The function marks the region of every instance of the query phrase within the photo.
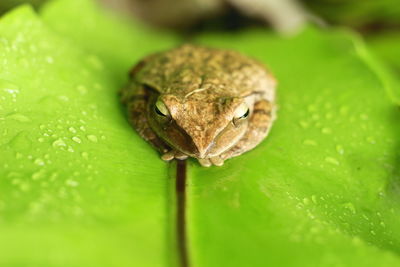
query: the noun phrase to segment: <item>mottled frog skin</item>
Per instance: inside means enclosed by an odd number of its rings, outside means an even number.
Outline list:
[[[138,63],[130,72],[130,82],[121,92],[121,100],[127,106],[129,120],[138,133],[146,140],[163,153],[162,159],[167,160],[177,159],[196,158],[202,166],[216,165],[221,167],[225,160],[239,155],[253,148],[267,136],[275,117],[275,91],[276,81],[268,70],[259,62],[234,51],[209,48],[195,45],[186,44],[177,48],[148,56]]]

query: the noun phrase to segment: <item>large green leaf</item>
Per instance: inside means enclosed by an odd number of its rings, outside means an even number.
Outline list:
[[[366,51],[360,42],[342,33],[323,33],[310,29],[296,38],[285,40],[265,35],[261,32],[252,32],[231,36],[206,36],[200,39],[204,44],[235,49],[258,58],[270,65],[280,83],[278,92],[279,104],[278,118],[269,138],[253,151],[227,162],[225,166],[208,170],[191,165],[189,195],[189,234],[193,261],[201,266],[247,266],[251,261],[251,266],[387,266],[400,264],[398,253],[400,249],[398,186],[400,157],[398,138],[400,134],[400,113],[386,93],[391,91],[373,70],[380,66],[371,67],[375,62],[364,62]]]
[[[177,43],[175,36],[154,32],[110,16],[87,0],[59,0],[50,5],[41,13],[44,23],[26,6],[0,20],[0,63],[3,70],[0,74],[0,139],[2,166],[0,170],[0,266],[175,266],[172,183],[168,180],[168,165],[162,162],[156,152],[136,135],[127,123],[116,92],[126,81],[125,74],[134,61],[150,52],[170,47]],[[279,106],[278,118],[268,139],[253,151],[229,161],[222,167],[202,168],[191,160],[189,165],[187,195],[187,219],[189,256],[193,266],[385,266],[400,265],[398,189],[399,185],[399,114],[394,104],[397,94],[387,79],[388,75],[370,56],[360,41],[348,34],[310,29],[294,38],[284,39],[261,30],[229,35],[206,35],[196,40],[202,44],[235,49],[258,58],[269,65],[279,80],[278,102]]]
[[[0,188],[1,217],[0,226],[0,266],[110,266],[114,265],[159,266],[167,262],[170,256],[167,252],[168,228],[168,184],[167,165],[158,159],[158,155],[132,131],[119,104],[117,92],[122,83],[113,77],[114,65],[52,32],[28,7],[23,7],[4,17],[0,25],[0,62],[2,70],[0,74],[0,147],[1,151]],[[140,51],[132,47],[126,49],[128,58],[141,56]],[[132,35],[127,34],[125,40],[131,42],[139,37],[132,30]],[[158,44],[154,44],[152,48],[162,47],[163,38]],[[114,30],[125,29],[114,23]],[[140,34],[141,40],[146,41],[147,35]],[[92,12],[89,8],[80,12]],[[99,17],[106,23],[108,19]],[[112,32],[107,34],[112,39]]]

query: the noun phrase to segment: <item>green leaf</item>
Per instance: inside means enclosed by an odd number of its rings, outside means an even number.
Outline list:
[[[116,91],[126,82],[126,73],[136,60],[148,53],[170,47],[178,43],[175,35],[156,32],[109,15],[89,1],[61,0],[52,3],[43,10],[40,18],[27,7],[21,7],[0,20],[0,148],[0,266],[176,266],[175,234],[173,212],[175,207],[168,166],[159,159],[159,155],[134,132],[127,122]],[[399,198],[400,158],[399,152],[400,116],[394,103],[396,94],[388,75],[370,55],[361,42],[347,33],[309,29],[293,39],[282,38],[263,30],[221,35],[207,34],[197,39],[199,43],[238,50],[266,62],[278,78],[278,118],[269,137],[254,150],[227,162],[223,167],[202,168],[191,160],[189,166],[187,193],[187,243],[192,266],[395,266],[400,264]]]
[[[378,55],[388,64],[395,70],[397,75],[400,75],[400,51],[399,47],[400,39],[400,32],[390,32],[388,33],[383,33],[375,35],[370,36],[367,40],[368,44],[374,52]]]
[[[258,58],[270,66],[275,73],[279,82],[278,99],[278,118],[268,139],[253,151],[229,161],[221,168],[205,169],[191,165],[189,194],[189,232],[192,261],[200,266],[389,266],[399,265],[399,205],[398,198],[399,158],[400,115],[397,108],[390,100],[384,87],[384,83],[371,67],[372,62],[364,62],[365,56],[358,46],[359,42],[342,33],[326,33],[311,29],[292,39],[285,40],[257,31],[229,36],[205,36],[199,40],[205,44],[238,50]]]
[[[137,266],[162,266],[171,256],[167,253],[168,225],[168,192],[167,165],[160,160],[158,154],[134,133],[125,118],[118,99],[117,91],[121,85],[121,81],[113,77],[113,70],[121,65],[101,60],[97,55],[52,32],[28,7],[23,7],[2,18],[0,24],[0,62],[2,71],[0,75],[0,136],[1,164],[0,175],[1,247],[0,266],[127,266],[133,264]],[[132,46],[128,56],[137,57],[144,56]],[[137,39],[133,30],[131,36],[127,36],[127,40]],[[114,23],[114,30],[119,32],[119,25]],[[108,19],[99,16],[105,24]],[[127,31],[123,26],[121,32]],[[70,27],[78,28],[70,23]],[[141,35],[145,41],[147,36]]]
[[[2,0],[0,3],[0,14],[2,14],[6,12],[19,5],[28,3],[34,7],[37,8],[46,2],[48,0]]]
[[[126,74],[130,67],[144,55],[159,50],[164,50],[174,45],[177,39],[172,33],[157,31],[151,31],[144,26],[106,11],[96,5],[94,1],[82,0],[72,0],[68,1],[54,1],[47,5],[41,12],[44,21],[55,31],[71,39],[72,42],[85,48],[89,51],[98,55],[106,64],[110,66],[109,71],[113,73],[119,80],[126,81]]]
[[[379,0],[381,1],[367,0],[362,1],[354,0],[309,0],[307,1],[303,1],[306,6],[312,10],[312,12],[317,14],[329,22],[356,27],[374,30],[374,26],[382,27],[399,25],[400,6],[397,0]]]

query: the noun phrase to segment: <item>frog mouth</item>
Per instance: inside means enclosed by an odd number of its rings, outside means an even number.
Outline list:
[[[171,129],[166,131],[168,134],[164,140],[170,147],[183,153],[190,157],[199,158],[203,159],[209,157],[209,153],[213,146],[214,146],[214,142],[210,142],[205,146],[200,145],[206,142],[197,142],[190,137],[183,129],[176,125],[175,127],[171,127]]]
[[[213,131],[209,131],[191,132],[191,135],[175,121],[171,120],[169,123],[162,125],[155,123],[151,125],[153,129],[162,140],[172,148],[190,157],[201,159],[203,159],[215,157],[232,148],[244,134],[246,127],[238,127],[231,123],[224,127],[217,128]]]

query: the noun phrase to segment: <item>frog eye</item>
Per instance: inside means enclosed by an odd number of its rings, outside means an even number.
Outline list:
[[[155,111],[158,115],[166,117],[167,116],[169,116],[169,112],[167,107],[166,106],[161,100],[157,100],[157,102],[155,104]]]
[[[234,114],[234,119],[242,119],[247,118],[250,112],[249,107],[244,103],[242,103],[236,110]]]

